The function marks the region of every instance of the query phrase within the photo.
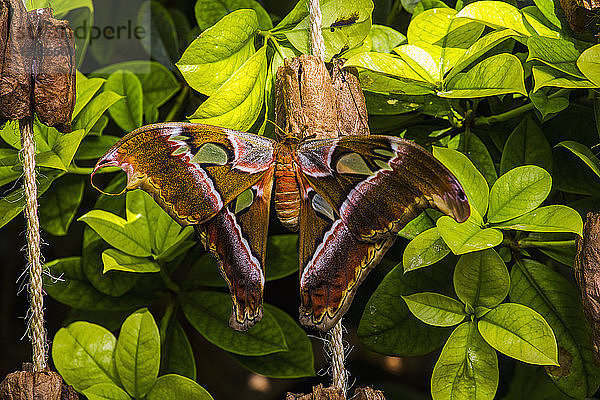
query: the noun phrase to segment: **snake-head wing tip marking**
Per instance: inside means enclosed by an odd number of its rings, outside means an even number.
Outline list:
[[[233,307],[229,322],[230,327],[237,331],[245,332],[254,326],[258,322],[262,319],[263,315],[263,309],[261,305],[252,316],[244,315],[242,321],[239,321],[236,316],[237,314],[235,305],[234,303]]]
[[[319,319],[315,318],[315,315],[312,310],[307,309],[301,305],[299,311],[299,321],[304,327],[321,331],[326,332],[333,328],[345,313],[345,311],[341,312],[337,312],[331,317],[326,311]],[[349,306],[349,302],[347,305]]]
[[[445,191],[433,196],[433,202],[436,208],[455,219],[459,223],[465,222],[470,217],[470,206],[466,195],[462,187],[458,181],[453,181]]]
[[[100,192],[105,195],[119,195],[125,192],[125,189],[118,193],[109,193],[105,192],[97,186],[95,185],[94,180],[95,175],[100,169],[111,166],[115,166],[120,167],[122,170],[123,168],[118,157],[118,148],[114,145],[104,156],[99,159],[94,167],[92,172],[90,176],[91,185]]]

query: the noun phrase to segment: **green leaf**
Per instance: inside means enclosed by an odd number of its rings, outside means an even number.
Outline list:
[[[236,130],[245,131],[251,127],[258,117],[263,104],[264,96],[264,88],[267,70],[266,47],[265,45],[253,55],[210,97],[189,117],[192,122],[221,126]]]
[[[502,229],[513,229],[534,232],[572,232],[582,236],[583,222],[579,213],[572,208],[562,205],[549,205],[551,206],[540,207],[521,216],[501,223],[493,226]]]
[[[432,76],[436,81],[441,83],[445,74],[453,67],[466,51],[470,47],[479,39],[485,27],[483,24],[465,19],[455,18],[456,10],[449,8],[438,8],[425,11],[414,17],[409,25],[407,32],[408,43],[420,47],[432,56],[437,65],[436,71]]]
[[[78,221],[82,221],[86,223],[104,239],[108,243],[114,247],[128,254],[140,257],[147,257],[151,255],[151,245],[144,235],[139,235],[138,228],[143,225],[143,220],[139,218],[127,221],[117,215],[101,210],[92,210],[79,218]]]
[[[107,78],[111,73],[120,70],[126,70],[135,73],[142,85],[144,110],[147,120],[149,109],[156,109],[164,104],[180,89],[180,85],[172,72],[160,63],[151,61],[129,61],[110,65],[94,72],[95,75],[100,75]]]
[[[557,28],[562,28],[562,24],[560,20],[556,15],[555,4],[553,0],[533,0],[539,10],[547,20]]]
[[[463,321],[466,315],[464,305],[458,301],[450,297],[438,293],[428,292],[423,292],[406,296],[402,296],[412,314],[422,321],[430,325],[436,326],[447,327],[455,325]]]
[[[419,216],[413,219],[408,223],[404,227],[398,234],[400,236],[407,239],[412,240],[420,234],[431,228],[435,227],[435,221],[428,215],[426,211],[423,211]]]
[[[205,400],[211,400],[213,399],[208,392],[194,381],[188,378],[178,375],[170,374],[159,377],[156,381],[156,383],[152,389],[148,394],[146,398],[148,400],[177,400],[182,399]]]
[[[521,9],[521,11],[525,20],[532,29],[537,35],[552,38],[560,38],[564,35],[551,23],[548,20],[536,6],[528,6]],[[549,0],[553,8],[554,6],[552,0]]]
[[[471,215],[468,220],[463,223],[457,223],[453,218],[446,216],[442,216],[437,222],[437,227],[440,235],[454,254],[458,255],[489,248],[499,245],[503,239],[503,235],[501,231],[491,228],[482,229],[483,222],[475,209],[471,208]]]
[[[478,307],[494,308],[503,301],[508,294],[510,283],[510,279],[508,271],[502,259],[494,249],[489,249],[467,254],[460,257],[455,269],[453,278],[454,286],[457,295],[460,300],[474,309]]]
[[[254,39],[259,26],[256,13],[249,9],[243,9],[228,14],[215,25],[205,31],[189,45],[176,65],[189,85],[194,89],[209,96],[214,94],[255,52]],[[196,6],[203,2],[199,1]]]
[[[55,260],[46,264],[51,276],[61,277],[61,279],[54,279],[49,276],[44,276],[44,290],[53,298],[59,302],[78,309],[93,311],[113,311],[130,310],[144,303],[144,300],[130,296],[113,297],[100,292],[94,288],[86,278],[82,270],[81,261],[80,257],[72,257]]]
[[[273,235],[268,237],[267,247],[265,272],[267,281],[275,280],[283,278],[298,272],[298,235],[294,234],[283,234],[281,235]]]
[[[41,227],[47,232],[56,236],[65,236],[82,200],[85,185],[85,181],[79,176],[67,175],[56,182],[41,198],[39,211]]]
[[[423,355],[429,353],[442,345],[449,334],[449,329],[426,325],[412,315],[401,296],[429,290],[444,290],[448,285],[448,277],[451,272],[452,263],[441,262],[431,267],[421,271],[404,274],[402,266],[398,265],[388,273],[372,295],[364,309],[357,332],[359,338],[364,345],[371,350],[380,353],[399,356],[410,356]]]
[[[112,383],[101,383],[92,386],[82,392],[88,400],[130,400],[131,398],[127,392],[122,389],[118,386]]]
[[[472,162],[476,168],[480,171],[487,181],[488,185],[492,185],[496,180],[498,176],[497,175],[495,164],[487,148],[478,136],[471,132],[466,132],[466,131],[452,138],[447,144],[448,148],[452,148],[461,152],[467,156]]]
[[[223,349],[236,354],[253,356],[266,355],[288,350],[282,330],[276,320],[269,312],[265,311],[262,320],[250,330],[246,332],[235,331],[229,327],[228,323],[232,307],[230,296],[223,293],[204,291],[197,291],[183,294],[179,297],[185,316],[196,330],[210,342]]]
[[[550,192],[552,185],[552,179],[549,173],[537,166],[528,165],[514,168],[500,177],[493,186],[490,192],[490,201],[488,215],[488,221],[493,223],[502,222],[522,215],[538,207],[546,198]]]
[[[76,101],[73,112],[72,118],[75,118],[79,113],[90,101],[102,86],[106,80],[99,78],[93,78],[89,79],[84,75],[77,71],[76,86]]]
[[[575,141],[562,141],[555,146],[565,148],[570,151],[582,160],[596,175],[600,177],[600,161],[588,147]]]
[[[398,54],[408,65],[415,72],[424,80],[434,86],[439,82],[436,77],[439,75],[439,68],[438,64],[428,52],[417,46],[410,44],[405,44],[395,48],[394,52]]]
[[[568,93],[561,94],[557,94],[553,96],[548,96],[548,92],[552,89],[547,88],[534,92],[530,92],[530,99],[542,116],[542,121],[545,121],[568,107],[570,103]]]
[[[490,50],[501,43],[508,39],[517,37],[518,35],[515,31],[508,29],[502,29],[504,30],[493,31],[480,38],[463,52],[463,53],[452,68],[444,80],[448,82],[458,73],[466,68]]]
[[[390,53],[393,48],[406,41],[406,37],[402,34],[394,29],[387,26],[374,24],[371,27],[369,34],[366,41],[370,41],[370,50],[381,53]]]
[[[443,91],[438,92],[438,96],[450,98],[462,98],[485,97],[506,94],[515,93],[527,95],[527,91],[525,87],[523,67],[520,60],[516,56],[506,53],[502,53],[484,59],[475,65],[466,72],[456,74],[453,79],[447,82]]]
[[[23,188],[19,188],[0,199],[0,228],[5,225],[18,215],[19,215],[24,208],[26,202]],[[64,172],[53,170],[45,171],[37,176],[38,190],[38,197],[45,193],[54,180],[58,178],[64,174]]]
[[[160,266],[156,263],[146,258],[132,256],[115,249],[107,249],[102,254],[102,259],[104,267],[103,273],[113,270],[140,273],[151,273],[160,272]]]
[[[369,34],[372,22],[371,17],[374,6],[372,0],[357,0],[349,2],[342,0],[322,0],[320,4],[322,19],[322,32],[325,48],[325,60],[329,60],[333,56],[340,53],[343,49],[352,49],[360,45]],[[279,36],[283,34],[288,41],[301,53],[310,55],[310,19],[308,13],[307,1],[303,0],[298,2],[295,8],[278,24],[273,33]],[[335,23],[353,18],[353,23],[336,26]],[[283,30],[279,29],[285,24],[289,29]],[[296,20],[292,22],[292,18]]]
[[[196,367],[193,349],[187,335],[177,318],[172,318],[165,337],[161,337],[163,344],[162,349],[160,374],[172,373],[184,376],[194,380],[196,379]]]
[[[38,153],[36,156],[37,165],[43,167],[60,169],[66,172],[72,160],[81,141],[85,135],[85,131],[80,129],[64,134],[59,134],[55,128],[46,127],[37,121],[34,125],[34,133],[36,136],[36,142]]]
[[[105,154],[120,138],[115,136],[108,135],[96,136],[91,136],[89,135],[84,138],[79,147],[74,157],[75,160],[94,160],[99,158]]]
[[[600,43],[585,50],[579,57],[576,62],[577,66],[586,78],[592,82],[598,87],[600,87]]]
[[[576,62],[580,55],[580,53],[575,47],[573,43],[567,40],[550,38],[541,36],[532,36],[527,39],[527,44],[529,51],[527,62],[534,60],[539,61],[547,65],[572,76],[583,79],[585,77],[578,69]]]
[[[485,179],[482,174],[478,171],[470,160],[463,154],[455,150],[433,146],[433,153],[434,157],[441,161],[453,174],[460,182],[472,207],[478,211],[480,215],[485,215],[488,206],[489,188]]]
[[[138,14],[137,21],[138,25],[144,28],[147,33],[139,41],[142,46],[151,57],[162,64],[170,66],[179,56],[179,41],[174,21],[169,13],[163,5],[157,1],[147,1],[141,4]]]
[[[224,0],[219,2],[215,2],[211,0],[197,0],[194,8],[196,19],[201,30],[205,30],[214,25],[225,16],[240,9],[253,9],[258,19],[258,24],[257,29],[268,30],[273,27],[271,20],[268,14],[258,1],[250,0]]]
[[[479,320],[478,325],[479,332],[488,343],[497,350],[513,358],[527,363],[558,366],[558,351],[554,333],[543,317],[535,311],[523,305],[514,303],[503,303],[486,314]]]
[[[534,93],[544,87],[555,87],[572,89],[581,88],[595,88],[595,85],[591,82],[585,79],[576,78],[570,75],[561,72],[553,68],[544,65],[532,67],[533,77],[535,85],[533,91]]]
[[[72,386],[78,391],[83,391],[94,385],[102,383],[115,384],[119,383],[113,362],[116,340],[112,333],[101,326],[82,321],[78,321],[71,324],[65,328],[61,328],[54,337],[52,347],[52,357],[54,365],[66,383]]]
[[[511,272],[512,282],[510,293],[511,300],[528,306],[540,313],[546,320],[556,335],[559,348],[558,358],[561,366],[546,368],[546,372],[558,387],[564,392],[576,398],[582,398],[592,396],[597,390],[600,384],[600,370],[596,362],[591,337],[590,327],[584,315],[577,288],[560,274],[547,266],[533,260],[525,259],[516,263]]]
[[[121,99],[121,96],[114,92],[110,91],[103,91],[103,92],[94,97],[73,120],[72,125],[74,130],[84,129],[86,133],[90,132],[96,123],[107,109],[108,109],[114,104]]]
[[[517,362],[515,366],[513,377],[506,395],[502,400],[520,400],[524,399],[535,400],[568,400],[573,398],[568,396],[559,390],[548,377],[545,372],[544,367],[536,366]]]
[[[159,369],[160,361],[160,338],[158,328],[151,313],[146,309],[140,309],[129,316],[122,325],[115,351],[115,364],[122,385],[133,398],[140,398],[146,395],[155,384]]]
[[[510,4],[505,2],[491,1],[478,1],[467,5],[455,16],[458,18],[468,18],[485,24],[496,29],[505,28],[510,29],[526,37],[531,36],[523,21],[523,16],[517,8]]]
[[[431,380],[431,393],[434,400],[443,399],[457,399],[490,400],[494,398],[499,380],[499,372],[496,351],[487,343],[483,339],[478,331],[475,322],[465,322],[456,328],[447,341],[434,368]]]
[[[121,70],[113,73],[109,76],[105,85],[105,89],[116,93],[122,97],[120,100],[110,107],[109,112],[114,121],[125,131],[129,132],[141,126],[143,121],[143,95],[141,83],[135,74],[129,71]]]
[[[297,378],[311,376],[315,376],[313,351],[311,343],[307,336],[306,332],[285,312],[269,304],[264,304],[265,308],[277,321],[283,332],[289,350],[263,356],[255,357],[243,356],[234,354],[233,357],[245,367],[254,373],[273,378]]]
[[[402,263],[406,272],[412,271],[435,263],[444,258],[450,251],[438,232],[438,227],[433,227],[421,233],[412,240],[404,250]]]
[[[500,164],[500,172],[503,174],[516,167],[526,165],[536,165],[543,168],[548,171],[552,171],[552,150],[543,132],[533,119],[525,116],[512,132],[505,143]]]

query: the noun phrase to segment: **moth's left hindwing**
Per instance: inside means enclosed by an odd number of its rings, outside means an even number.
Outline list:
[[[264,264],[274,163],[274,141],[260,136],[206,125],[181,123],[166,123],[142,127],[123,137],[97,164],[94,171],[107,166],[118,166],[127,173],[127,190],[140,188],[151,194],[164,210],[182,225],[194,224],[206,247],[218,258],[221,271],[230,288],[233,302],[233,311],[229,325],[238,330],[246,330],[262,318],[262,296],[264,284]]]

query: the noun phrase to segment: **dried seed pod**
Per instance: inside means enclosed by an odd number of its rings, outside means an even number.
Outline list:
[[[333,58],[331,63],[327,63],[327,67],[330,72],[332,83],[336,98],[338,126],[339,135],[366,135],[370,134],[368,123],[368,115],[364,96],[358,78],[358,72],[356,68],[352,67],[343,69],[344,60]]]
[[[592,212],[587,214],[587,219],[584,225],[582,238],[577,238],[577,251],[575,259],[575,276],[581,293],[583,306],[585,314],[592,327],[592,344],[596,354],[597,359],[600,359],[600,213]]]
[[[75,53],[73,32],[69,26],[68,21],[57,20],[53,18],[51,9],[38,9],[29,12],[32,23],[35,39],[35,55],[33,64],[34,82],[34,103],[35,111],[40,121],[48,126],[52,126],[63,133],[71,131],[71,122],[76,96]]]
[[[31,99],[32,89],[31,68],[33,56],[33,44],[31,26],[27,12],[21,0],[0,0],[0,35],[0,73],[0,121],[8,119],[21,119],[31,116]]]

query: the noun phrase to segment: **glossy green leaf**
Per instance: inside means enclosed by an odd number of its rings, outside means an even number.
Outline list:
[[[224,127],[244,131],[251,127],[258,117],[263,104],[264,96],[264,87],[267,69],[266,46],[264,46],[253,55],[210,97],[189,117],[192,122],[196,122]]]
[[[549,173],[537,166],[528,165],[514,168],[500,177],[492,187],[490,191],[490,198],[488,214],[488,221],[493,223],[502,222],[522,215],[538,207],[546,198],[550,192],[552,185],[552,179]]]
[[[112,383],[101,383],[92,386],[82,392],[88,400],[130,400],[131,398],[127,392],[120,387]]]
[[[510,4],[505,2],[491,1],[476,1],[464,7],[456,16],[460,18],[468,18],[480,22],[497,29],[502,28],[510,29],[524,36],[531,36],[523,21],[523,16],[517,8]]]
[[[446,83],[443,91],[438,92],[438,96],[452,98],[464,98],[483,97],[506,94],[515,93],[527,95],[524,79],[524,72],[520,60],[512,54],[502,53],[484,59],[464,73],[456,74],[453,79]]]
[[[486,146],[477,135],[472,132],[466,132],[466,131],[452,138],[447,145],[448,147],[459,151],[466,155],[476,168],[480,171],[487,181],[488,185],[492,185],[498,177],[494,162]]]
[[[37,166],[58,169],[65,171],[68,169],[79,145],[85,135],[85,131],[80,129],[64,134],[60,134],[56,129],[45,126],[38,122],[34,124],[34,133],[36,140],[36,147],[37,152],[36,156]]]
[[[441,161],[454,175],[458,179],[462,186],[472,207],[476,209],[480,215],[485,215],[488,206],[489,188],[485,179],[482,174],[478,171],[470,160],[463,154],[455,150],[433,146],[433,153],[434,157]]]
[[[68,175],[58,180],[40,199],[39,213],[41,226],[46,232],[56,236],[62,236],[66,235],[70,225],[74,218],[83,197],[85,182],[83,178],[78,176]]]
[[[570,151],[582,160],[596,175],[600,177],[600,161],[588,147],[582,144],[575,141],[562,141],[555,146],[565,148]]]
[[[447,328],[436,327],[425,324],[412,315],[401,296],[430,290],[443,291],[448,286],[452,263],[442,262],[423,270],[404,274],[402,266],[398,265],[388,273],[372,295],[364,309],[357,332],[359,338],[364,345],[371,350],[380,353],[399,356],[410,356],[423,355],[429,353],[442,345],[450,332]],[[451,288],[444,292],[450,294]]]
[[[122,97],[120,100],[110,107],[109,112],[114,121],[125,131],[129,132],[141,126],[143,121],[143,93],[141,83],[135,74],[129,71],[123,70],[112,73],[108,78],[105,85],[105,89],[116,93]]]
[[[398,234],[400,236],[407,239],[411,240],[427,230],[431,228],[435,227],[435,221],[424,211],[417,217],[412,220],[407,224],[404,227]]]
[[[485,250],[462,255],[456,265],[453,277],[454,287],[458,298],[464,303],[469,305],[474,309],[478,307],[494,308],[504,300],[508,293],[510,285],[510,279],[508,271],[504,262],[494,249]]]
[[[164,6],[159,1],[147,1],[142,3],[138,12],[137,24],[145,29],[146,34],[139,41],[142,46],[153,59],[164,65],[170,66],[179,56],[179,42],[174,22],[171,16]]]
[[[108,243],[114,247],[128,254],[140,257],[147,257],[151,255],[151,244],[145,236],[139,234],[138,227],[143,226],[143,219],[137,218],[127,221],[119,216],[103,210],[92,210],[79,218],[78,221],[82,221],[86,223],[93,229]]]
[[[454,18],[457,12],[451,8],[439,8],[424,11],[413,18],[407,30],[408,43],[420,47],[432,56],[437,65],[437,70],[432,76],[437,82],[441,82],[445,74],[453,67],[466,51],[470,47],[479,39],[485,27],[483,24],[466,19]]]
[[[140,273],[149,273],[160,272],[160,266],[156,263],[146,258],[132,256],[115,249],[107,249],[102,254],[102,259],[104,267],[103,269],[103,273],[113,270]]]
[[[537,35],[545,37],[553,38],[557,39],[563,36],[558,28],[551,23],[547,19],[536,6],[528,6],[521,9],[521,12],[524,18],[527,23]],[[548,1],[553,4],[552,0]]]
[[[362,43],[369,33],[372,24],[371,15],[374,6],[372,0],[357,0],[350,2],[342,0],[325,0],[320,2],[322,18],[322,32],[325,49],[325,59],[328,60],[335,55],[340,53],[343,49],[352,49]],[[274,30],[276,35],[282,35],[301,53],[310,55],[310,19],[308,13],[307,0],[301,0],[290,13]],[[286,29],[278,30],[281,25],[291,22],[292,18],[298,20]],[[335,23],[353,18],[353,22],[336,26]]]
[[[59,302],[78,309],[93,311],[111,311],[130,310],[145,302],[141,299],[130,296],[113,297],[100,292],[92,286],[83,273],[81,265],[81,259],[78,257],[72,257],[55,260],[46,264],[51,276],[56,277],[61,277],[61,279],[54,279],[49,276],[44,276],[44,290],[53,298]]]
[[[445,79],[446,82],[450,81],[455,75],[463,70],[482,56],[487,52],[507,39],[517,37],[518,35],[515,31],[508,29],[503,29],[501,30],[493,31],[485,35],[480,38],[463,52],[463,53],[449,72]]]
[[[438,78],[436,78],[439,74],[439,69],[438,65],[432,56],[425,50],[417,46],[410,44],[404,44],[395,48],[394,51],[399,56],[406,62],[408,66],[420,76],[424,80],[428,82],[433,86],[435,86]]]
[[[93,136],[90,134],[83,139],[74,157],[75,160],[94,160],[99,158],[105,154],[120,138],[115,136],[107,135],[97,136]]]
[[[572,232],[581,235],[583,227],[583,222],[579,213],[572,208],[562,205],[549,205],[551,206],[540,207],[528,213],[514,219],[508,220],[494,226],[501,229],[513,229],[534,232]]]
[[[560,20],[556,14],[556,6],[553,0],[534,0],[534,2],[538,8],[547,20],[557,28],[562,28],[562,24]]]
[[[184,376],[194,380],[196,379],[196,366],[194,354],[191,344],[184,329],[176,318],[172,318],[166,333],[166,337],[161,337],[162,344],[161,364],[160,373],[165,374],[172,373]]]
[[[533,91],[529,94],[530,99],[542,116],[542,121],[546,120],[568,107],[570,103],[568,93],[560,94],[556,94],[552,96],[548,96],[548,92],[552,89],[546,88],[533,93]]]
[[[79,113],[90,101],[102,86],[106,80],[99,78],[88,78],[84,75],[77,71],[76,84],[76,101],[73,112],[72,118],[75,118]]]
[[[298,236],[294,234],[283,234],[281,235],[272,235],[268,237],[265,272],[267,281],[280,279],[298,272],[298,255],[297,251],[298,245]]]
[[[236,355],[232,356],[245,367],[254,373],[273,378],[297,378],[311,376],[315,376],[313,351],[311,343],[307,336],[306,332],[285,312],[269,304],[265,304],[265,308],[277,321],[283,332],[289,350],[268,355],[255,357]]]
[[[533,77],[535,85],[533,91],[535,92],[544,87],[555,87],[572,89],[581,88],[594,88],[595,86],[593,83],[585,79],[580,79],[559,71],[553,68],[544,65],[532,67]]]
[[[393,48],[406,41],[406,37],[404,35],[392,28],[384,25],[372,24],[369,34],[366,41],[370,41],[370,50],[381,53],[390,53]]]
[[[194,381],[188,378],[178,375],[170,374],[159,377],[156,381],[156,383],[152,389],[148,394],[146,398],[148,400],[177,400],[182,399],[205,400],[211,400],[213,399],[208,392]]]
[[[189,45],[176,65],[189,85],[194,89],[209,96],[225,83],[244,63],[255,52],[254,39],[259,26],[256,12],[250,9],[245,9],[232,12],[220,20],[217,24],[206,30]],[[198,3],[208,3],[200,1]]]
[[[115,349],[115,365],[122,385],[133,398],[140,398],[146,395],[155,384],[159,369],[160,361],[160,338],[158,328],[151,313],[146,309],[140,309],[129,316],[122,325]]]
[[[471,215],[468,220],[463,223],[457,223],[453,218],[446,216],[442,216],[437,222],[437,226],[439,233],[453,253],[458,255],[489,248],[499,245],[503,239],[503,235],[501,231],[491,228],[482,228],[482,221],[476,210],[471,209]]]
[[[443,258],[451,252],[439,234],[436,226],[421,233],[412,240],[404,250],[402,263],[406,272],[421,268],[435,263]]]
[[[598,87],[600,87],[600,43],[585,50],[576,61],[577,66],[586,78],[592,82]]]
[[[431,393],[434,400],[443,399],[459,399],[490,400],[494,398],[499,380],[499,372],[496,351],[487,343],[483,339],[478,331],[476,322],[465,322],[456,328],[447,341],[434,368],[431,380]]]
[[[223,349],[236,354],[252,356],[266,355],[288,350],[282,330],[274,317],[265,310],[262,320],[247,332],[241,332],[231,329],[228,324],[232,308],[231,300],[229,295],[222,293],[206,291],[197,291],[183,294],[179,297],[185,316],[196,330],[210,342]]]
[[[533,232],[528,235],[527,239],[521,240],[521,243],[526,242],[531,242],[527,245],[538,249],[547,256],[567,266],[573,267],[576,251],[575,240],[573,240],[573,235],[568,233],[557,233],[559,232],[550,233],[546,232],[542,233]]]
[[[118,384],[117,374],[113,362],[113,354],[115,350],[116,340],[112,333],[101,326],[82,321],[73,323],[57,332],[53,340],[52,349],[52,359],[56,368],[66,383],[72,386],[78,391],[82,391],[94,385],[102,383],[111,384]]]
[[[142,85],[143,95],[144,112],[147,114],[150,109],[155,109],[161,106],[165,103],[180,89],[180,85],[172,72],[160,63],[152,61],[129,61],[110,65],[94,72],[93,74],[107,77],[112,73],[118,70],[126,70],[135,73]]]
[[[559,348],[558,359],[561,366],[547,368],[546,372],[558,387],[564,392],[576,398],[582,398],[592,396],[597,390],[600,384],[600,369],[595,361],[594,351],[592,346],[590,326],[584,316],[583,309],[580,301],[576,301],[579,297],[579,292],[575,286],[559,273],[551,268],[533,260],[526,259],[516,263],[511,272],[512,282],[510,293],[511,300],[528,306],[540,313],[546,320],[556,335]]]
[[[271,20],[268,14],[258,1],[250,0],[227,0],[216,2],[209,0],[197,0],[194,8],[196,20],[201,30],[206,30],[210,27],[216,24],[230,13],[234,13],[238,9],[250,9],[254,10],[258,19],[258,24],[257,29],[268,30],[273,27]]]
[[[11,192],[2,198],[0,200],[0,229],[14,218],[21,213],[25,206],[25,197],[23,189],[19,188]],[[37,176],[38,192],[38,196],[40,196],[46,192],[54,180],[65,174],[63,172],[55,170],[46,170],[44,173]]]
[[[517,362],[515,366],[514,373],[507,393],[503,400],[521,400],[525,398],[531,400],[568,400],[573,398],[568,396],[559,390],[545,373],[545,368],[543,367]]]
[[[479,332],[490,345],[500,352],[518,360],[534,364],[558,366],[558,351],[554,333],[544,318],[534,310],[521,304],[511,303],[503,303],[486,314],[479,320],[478,325]]]
[[[438,293],[428,292],[423,292],[402,297],[406,303],[410,311],[414,315],[420,320],[430,325],[443,327],[447,327],[455,325],[463,321],[466,315],[464,305],[460,302],[450,297]]]
[[[572,42],[562,39],[557,39],[540,36],[532,36],[527,39],[527,44],[529,51],[527,61],[536,60],[565,73],[573,76],[577,78],[586,78],[577,67],[576,62],[580,55],[580,53]]]
[[[552,171],[552,150],[543,132],[533,119],[526,116],[512,132],[505,143],[500,164],[500,172],[503,174],[516,167],[526,165],[536,165],[543,168],[548,171]]]
[[[86,133],[90,132],[96,123],[104,113],[108,109],[114,104],[121,99],[120,95],[111,91],[104,91],[93,98],[73,120],[72,124],[73,130],[84,129]]]

